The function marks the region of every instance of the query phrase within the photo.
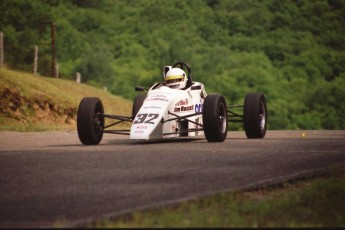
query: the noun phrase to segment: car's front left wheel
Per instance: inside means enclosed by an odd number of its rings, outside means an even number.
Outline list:
[[[104,123],[104,110],[103,105],[100,99],[95,97],[86,97],[81,100],[78,108],[77,117],[77,129],[79,138],[82,143],[86,145],[95,145],[99,144],[102,139],[103,135]]]
[[[267,111],[266,100],[264,95],[260,93],[250,93],[246,95],[244,105],[244,127],[246,135],[249,138],[262,138],[265,136],[267,127]]]
[[[205,136],[208,142],[222,142],[226,139],[227,133],[227,127],[228,123],[227,118],[227,107],[226,102],[223,96],[219,94],[209,94],[205,99],[203,106],[203,124]]]

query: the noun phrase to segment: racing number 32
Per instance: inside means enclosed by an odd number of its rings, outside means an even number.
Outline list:
[[[154,124],[153,119],[154,121],[157,117],[158,119],[159,114],[153,113],[148,114],[144,113],[142,114],[138,114],[136,117],[136,118],[133,123],[136,124],[145,123]]]

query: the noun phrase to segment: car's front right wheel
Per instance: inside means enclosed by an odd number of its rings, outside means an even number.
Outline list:
[[[203,106],[203,121],[204,133],[206,138],[208,142],[222,142],[226,139],[227,133],[227,127],[228,123],[227,118],[227,107],[226,102],[223,96],[219,94],[209,94],[205,99]]]
[[[79,138],[82,143],[86,145],[95,145],[99,144],[102,139],[103,135],[104,123],[104,119],[103,115],[104,111],[103,105],[100,99],[95,97],[86,97],[81,100],[78,108],[77,117],[77,129]]]

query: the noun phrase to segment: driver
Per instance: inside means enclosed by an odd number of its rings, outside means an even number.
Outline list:
[[[166,73],[165,78],[166,86],[176,89],[184,89],[187,85],[188,78],[186,74],[182,69],[178,68],[172,68]]]

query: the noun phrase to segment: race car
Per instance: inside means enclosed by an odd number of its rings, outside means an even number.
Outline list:
[[[129,138],[135,140],[155,140],[173,138],[188,138],[198,137],[205,138],[209,142],[222,142],[226,139],[228,130],[228,122],[243,122],[245,133],[248,138],[262,138],[265,136],[267,127],[267,109],[265,96],[261,93],[250,93],[246,95],[243,105],[237,105],[227,106],[225,98],[220,94],[207,94],[203,83],[192,81],[191,68],[187,63],[179,61],[171,66],[165,66],[163,70],[163,77],[164,81],[153,84],[149,90],[145,91],[144,87],[138,86],[134,90],[145,93],[136,95],[133,103],[131,116],[125,116],[113,115],[104,113],[103,105],[100,99],[96,97],[86,97],[81,100],[78,108],[77,117],[77,126],[78,136],[81,142],[85,145],[96,145],[100,143],[104,133],[129,135]],[[131,122],[130,130],[110,129],[110,128],[122,122]],[[105,119],[113,119],[114,122],[105,126]],[[242,108],[243,114],[233,111],[238,108]]]

